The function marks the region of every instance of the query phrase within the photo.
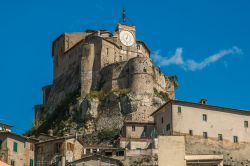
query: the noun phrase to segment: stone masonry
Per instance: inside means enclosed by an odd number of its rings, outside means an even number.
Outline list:
[[[119,36],[122,30],[130,31],[136,38],[136,30],[134,26],[118,24],[114,33],[104,30],[86,30],[85,32],[73,33],[65,33],[58,37],[53,43],[52,53],[54,62],[53,84],[43,87],[43,104],[35,106],[35,121],[41,123],[47,119],[49,115],[53,113],[66,97],[69,93],[80,92],[74,107],[76,111],[80,112],[81,117],[84,122],[83,126],[90,132],[107,127],[119,126],[121,128],[124,120],[137,121],[152,121],[150,114],[160,106],[168,99],[174,99],[174,81],[162,73],[160,69],[155,66],[150,57],[150,50],[143,41],[135,40],[132,46],[126,46],[121,43]],[[101,98],[99,94],[108,94]],[[94,93],[99,95],[93,95]]]

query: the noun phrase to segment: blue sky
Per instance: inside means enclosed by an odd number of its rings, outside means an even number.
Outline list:
[[[87,29],[106,29],[113,31],[121,16],[122,6],[126,7],[129,20],[137,26],[137,39],[145,41],[151,50],[152,56],[163,72],[168,75],[175,75],[179,76],[180,87],[176,92],[176,99],[198,102],[200,98],[207,98],[209,104],[250,110],[250,34],[250,0],[244,0],[156,0],[152,1],[142,0],[98,0],[94,1],[74,0],[69,1],[63,0],[45,0],[39,1],[29,0],[17,1],[0,1],[0,30],[1,34],[0,47],[1,51],[0,72],[1,76],[0,87],[0,121],[12,124],[15,132],[22,133],[32,126],[34,105],[42,102],[42,96],[41,87],[52,82],[52,67],[51,44],[56,37],[65,32],[83,31]]]

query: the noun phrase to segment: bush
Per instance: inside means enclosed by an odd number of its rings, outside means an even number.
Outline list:
[[[174,84],[174,86],[176,89],[180,87],[179,83],[178,82],[178,77],[176,75],[168,77],[170,81]]]
[[[113,129],[115,130],[103,130],[99,132],[97,136],[99,141],[99,143],[104,143],[102,142],[109,143],[113,144],[115,140],[116,140],[120,137],[119,136],[120,131],[117,129]]]
[[[50,114],[47,116],[46,120],[39,125],[34,127],[25,133],[25,135],[29,136],[33,135],[37,135],[41,133],[47,133],[49,129],[53,129],[54,130],[54,134],[59,136],[63,136],[66,130],[67,130],[65,122],[70,118],[69,109],[69,107],[77,102],[76,100],[79,95],[79,91],[76,91],[76,92],[68,94],[65,99],[65,100],[62,101],[60,105],[58,105],[54,111]]]
[[[168,101],[169,99],[169,98],[168,94],[161,91],[160,92],[155,88],[153,89],[154,91],[155,96],[156,96],[160,98],[165,101]]]

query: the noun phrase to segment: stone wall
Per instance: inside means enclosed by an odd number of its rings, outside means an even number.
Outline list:
[[[65,156],[67,161],[72,161],[77,160],[81,158],[83,154],[83,146],[74,138],[67,139],[64,138],[60,139],[50,140],[42,142],[36,144],[36,160],[38,163],[41,162],[51,163],[55,161],[56,161],[56,157]]]
[[[223,154],[224,158],[224,164],[227,165],[234,166],[238,166],[240,165],[245,166],[250,164],[250,143],[241,143],[235,144],[229,141],[219,141],[215,139],[210,138],[206,140],[196,136],[185,136],[186,148],[186,154],[189,155],[194,155],[198,154],[202,155],[209,154]]]
[[[78,46],[80,41],[84,39],[89,34],[84,32],[80,32],[78,33],[65,33],[58,37],[53,43],[53,47],[52,52],[54,63],[54,80],[61,76],[65,71],[68,67],[72,61],[75,61],[75,59],[81,52],[81,48],[75,46]]]

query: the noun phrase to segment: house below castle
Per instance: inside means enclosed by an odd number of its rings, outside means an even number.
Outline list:
[[[250,115],[250,111],[223,107],[211,105],[208,105],[204,99],[198,103],[176,100],[171,100],[152,113],[155,122],[147,123],[130,122],[124,125],[125,131],[122,138],[120,138],[120,146],[123,148],[127,148],[126,155],[133,157],[144,155],[158,155],[159,166],[172,165],[178,165],[182,166],[187,165],[199,165],[203,166],[223,165],[230,165],[249,164],[250,144],[250,132],[249,127]]]

